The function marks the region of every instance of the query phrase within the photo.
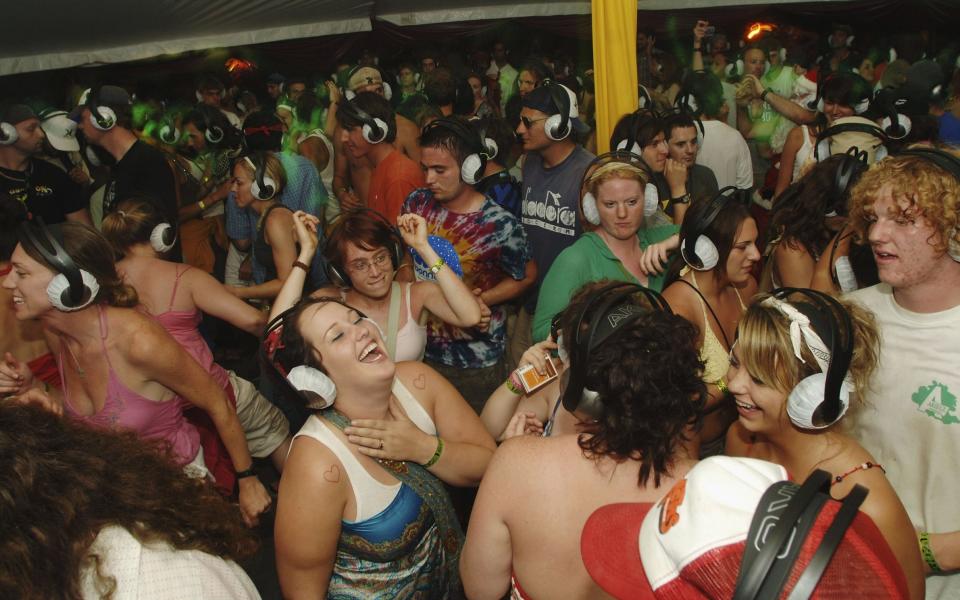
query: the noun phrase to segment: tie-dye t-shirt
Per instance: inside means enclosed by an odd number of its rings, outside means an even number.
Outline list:
[[[400,214],[413,213],[421,215],[426,221],[429,234],[440,236],[450,241],[459,255],[464,274],[463,279],[468,288],[487,290],[507,277],[520,281],[524,278],[526,265],[531,256],[526,236],[517,218],[486,197],[480,209],[470,213],[453,213],[434,201],[432,193],[426,189],[418,189],[408,195]],[[495,365],[504,351],[506,322],[503,306],[493,306],[489,328],[484,332],[471,328],[465,329],[444,323],[431,315],[427,323],[428,339],[424,358],[438,363],[459,368],[480,368]]]

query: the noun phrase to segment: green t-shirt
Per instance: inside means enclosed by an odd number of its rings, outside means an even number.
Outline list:
[[[587,283],[604,279],[634,283],[640,283],[622,264],[598,234],[590,232],[583,235],[574,243],[559,254],[547,274],[541,286],[533,322],[533,342],[543,341],[548,335],[552,318],[566,307],[575,291]],[[639,229],[637,234],[641,249],[645,249],[650,245],[665,240],[679,231],[679,226],[671,224]],[[662,291],[665,273],[648,276],[648,288],[658,292]]]

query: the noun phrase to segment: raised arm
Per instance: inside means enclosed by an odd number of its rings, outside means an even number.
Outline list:
[[[317,217],[301,211],[296,211],[293,216],[293,221],[296,238],[300,246],[297,261],[305,265],[311,265],[318,246],[318,240],[317,229],[320,221]],[[307,275],[307,270],[297,266],[290,271],[272,305],[269,317],[270,321],[282,312],[293,306],[300,300]]]
[[[473,293],[449,267],[441,267],[436,274],[437,282],[416,282],[411,289],[412,312],[418,320],[424,307],[445,322],[464,328],[476,326],[480,319],[480,307]],[[398,226],[404,242],[416,251],[428,266],[438,265],[439,257],[428,242],[426,223],[422,216],[414,213],[399,215]]]
[[[189,269],[183,276],[186,282],[195,305],[204,312],[219,318],[252,335],[259,337],[266,322],[266,314],[236,297],[222,284],[210,275],[198,269]]]

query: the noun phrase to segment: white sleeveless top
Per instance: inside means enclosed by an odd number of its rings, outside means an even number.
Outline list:
[[[305,435],[323,444],[337,456],[348,476],[355,497],[356,511],[354,522],[366,520],[380,513],[392,503],[400,489],[402,483],[385,484],[378,481],[368,473],[344,441],[334,433],[332,427],[315,415],[311,415],[294,438]],[[398,378],[394,378],[392,392],[412,422],[420,429],[430,435],[436,435],[437,431],[434,422],[425,409],[405,387]]]
[[[803,143],[796,154],[793,166],[793,173],[791,183],[797,181],[801,178],[803,171],[808,164],[814,162],[814,144],[810,136],[809,128],[805,125],[800,125],[803,137]]]
[[[318,129],[314,129],[300,136],[297,141],[298,145],[311,137],[319,138],[328,151],[329,158],[325,168],[318,174],[323,184],[328,195],[327,210],[327,219],[329,220],[340,213],[339,205],[333,190],[333,182],[335,167],[334,152],[334,148],[332,143],[322,130]],[[335,214],[328,214],[333,210]]]

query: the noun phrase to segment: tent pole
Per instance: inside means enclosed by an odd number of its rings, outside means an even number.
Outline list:
[[[592,34],[596,112],[597,154],[610,151],[609,141],[613,128],[620,117],[637,109],[638,98],[636,52],[638,0],[592,0]]]

